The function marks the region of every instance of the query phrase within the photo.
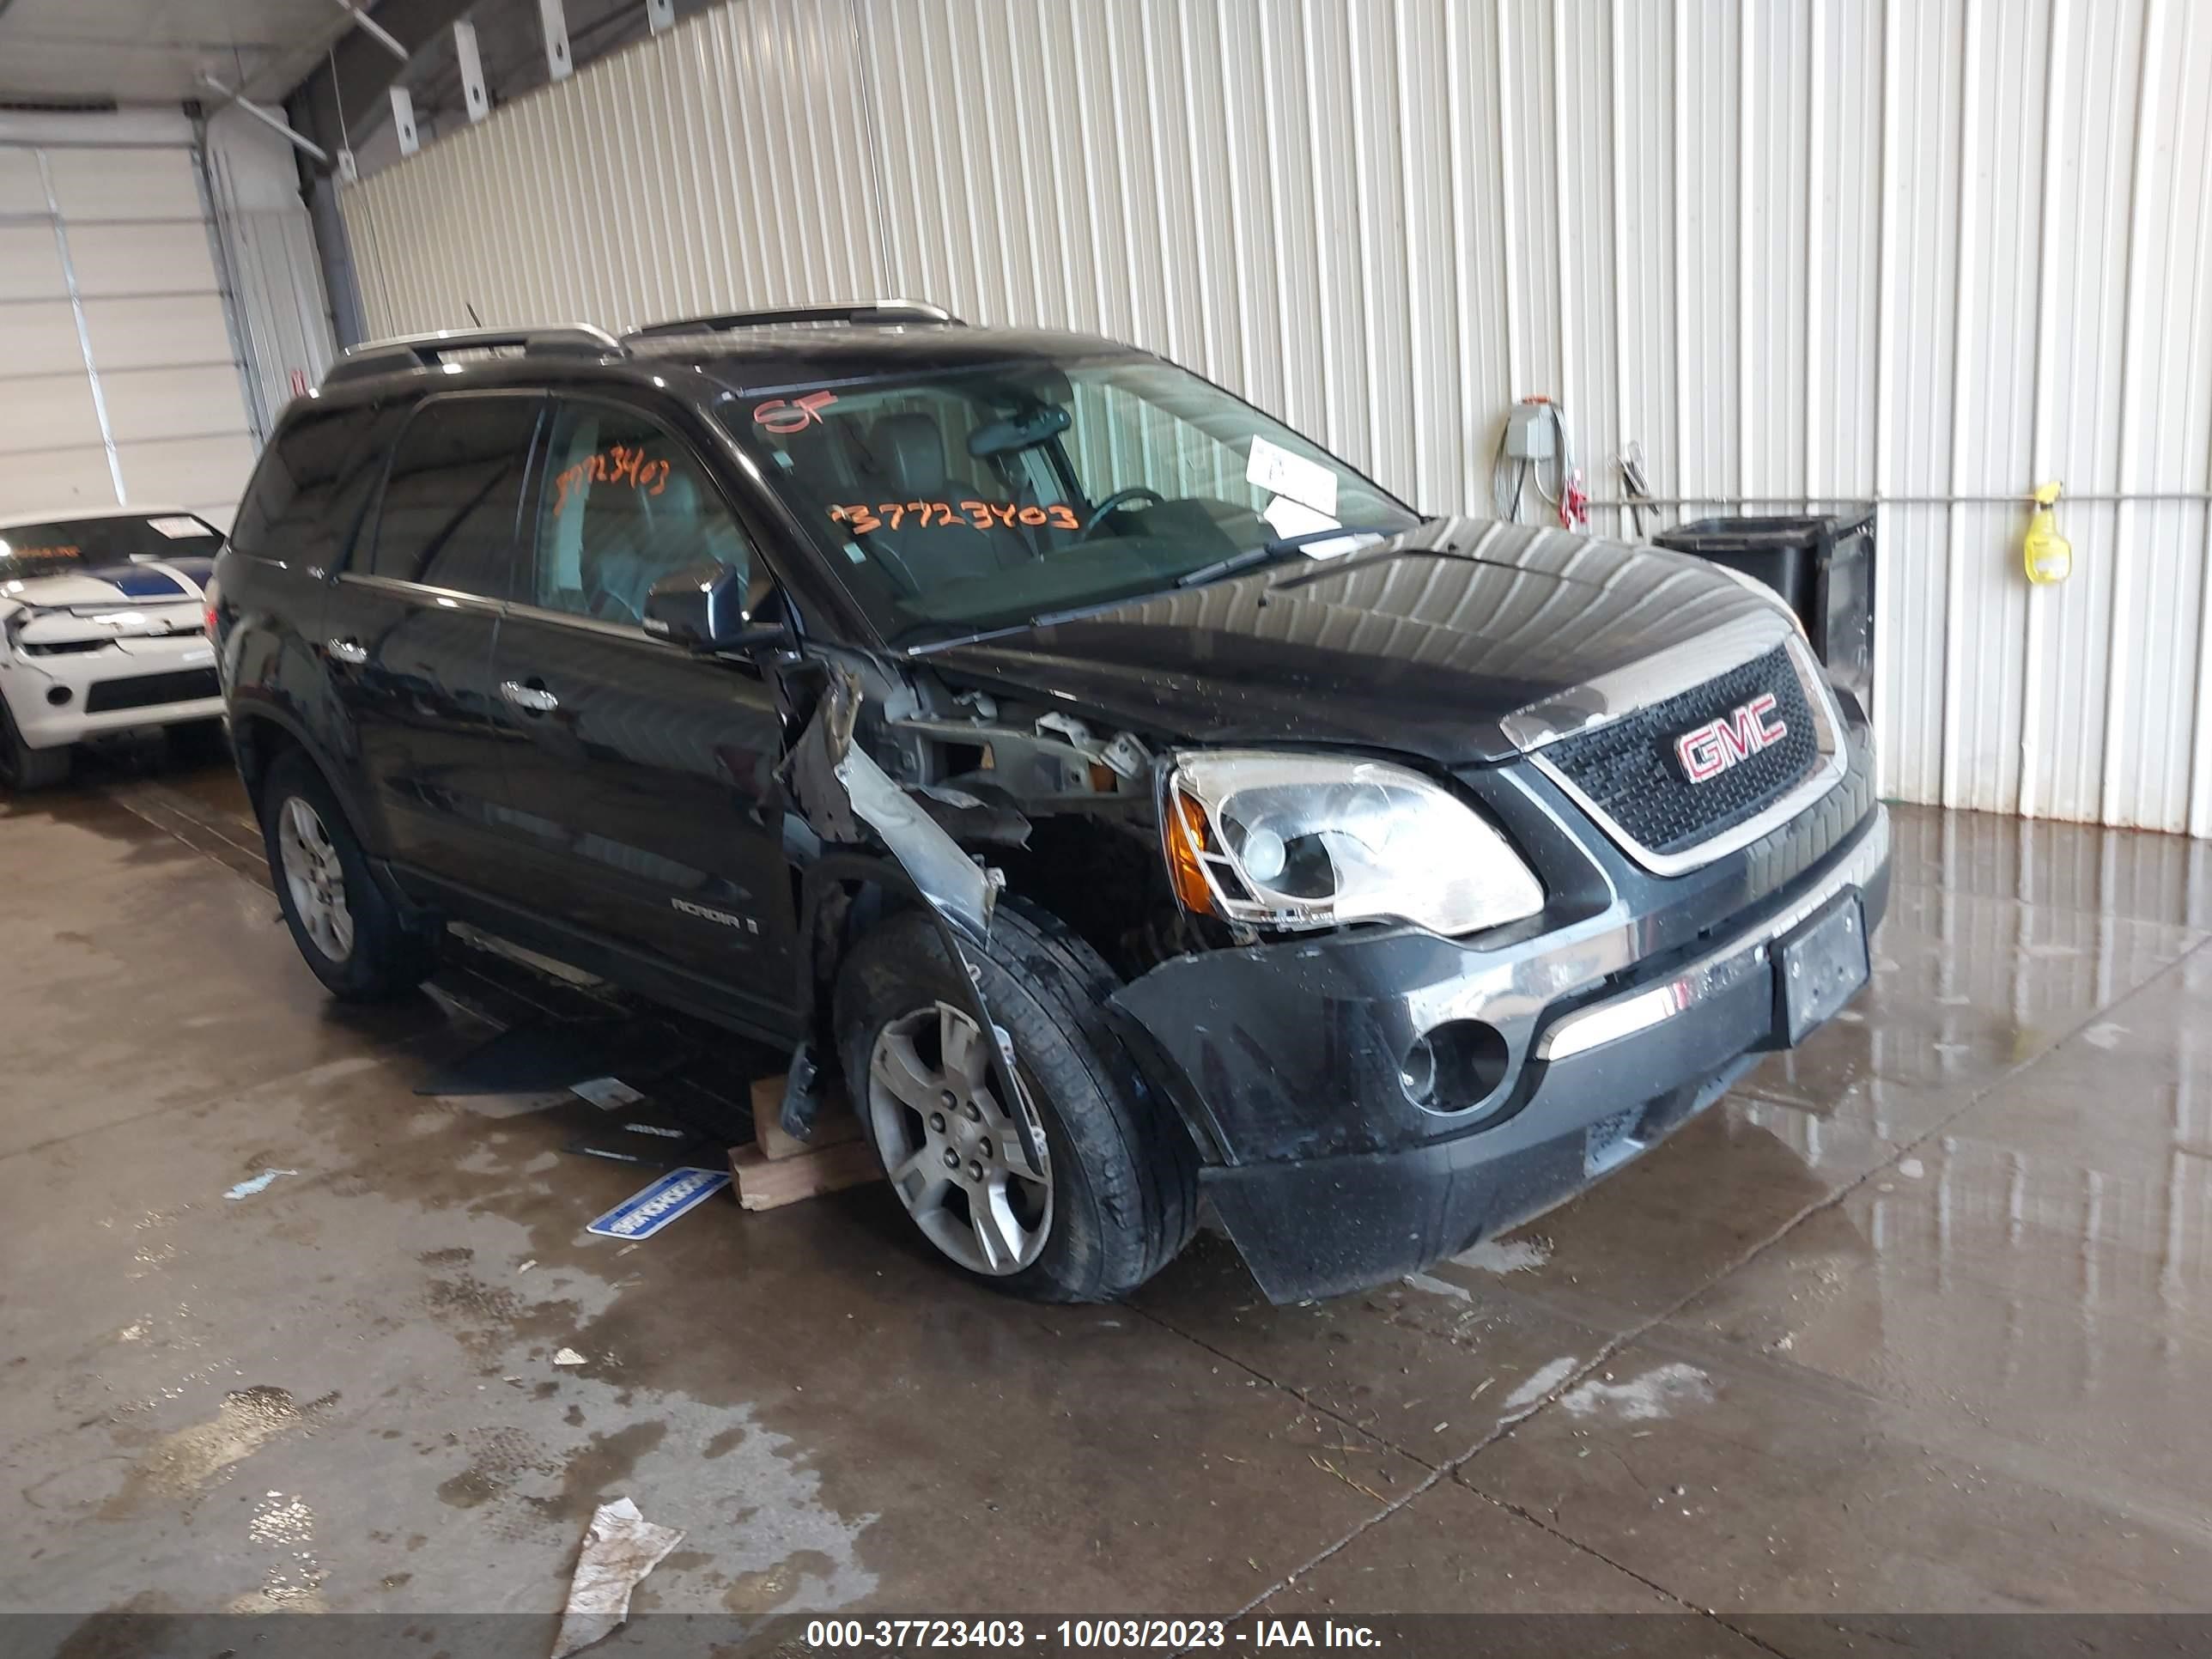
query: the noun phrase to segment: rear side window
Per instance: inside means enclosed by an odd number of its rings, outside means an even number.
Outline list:
[[[329,568],[336,563],[339,550],[332,538],[331,497],[358,435],[361,419],[353,410],[313,414],[287,424],[270,441],[240,507],[230,536],[231,545],[240,553]]]
[[[623,624],[641,623],[646,593],[663,576],[702,563],[729,564],[750,579],[750,548],[726,503],[682,443],[642,414],[617,405],[558,399],[539,500],[532,604]]]
[[[530,447],[544,401],[535,397],[464,395],[434,399],[418,407],[398,439],[384,490],[368,574],[495,599],[512,598],[516,527]]]

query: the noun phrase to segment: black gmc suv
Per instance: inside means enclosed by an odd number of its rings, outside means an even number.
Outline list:
[[[421,981],[446,922],[465,921],[793,1052],[786,1127],[805,1133],[834,1064],[920,1231],[969,1273],[1034,1297],[1107,1298],[1140,1285],[1188,1242],[1205,1194],[1267,1293],[1281,1301],[1370,1285],[1462,1249],[1571,1195],[1712,1101],[1763,1052],[1797,1042],[1863,984],[1889,870],[1863,711],[1830,687],[1791,616],[1763,590],[1696,560],[1545,528],[1419,514],[1326,452],[1220,388],[1151,355],[1091,337],[966,327],[932,307],[887,302],[684,320],[612,337],[590,328],[441,335],[361,346],[282,417],[219,561],[211,610],[234,738],[288,921],[310,968],[340,997],[387,996]]]

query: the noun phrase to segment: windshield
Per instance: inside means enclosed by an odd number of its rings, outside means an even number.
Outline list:
[[[191,514],[140,516],[125,514],[15,525],[0,529],[0,581],[22,580],[158,560],[210,559],[219,550],[222,533]]]
[[[1113,359],[951,368],[911,378],[796,386],[732,398],[724,418],[789,502],[887,641],[909,646],[975,635],[1111,600],[1160,591],[1192,574],[1292,538],[1282,557],[1328,557],[1418,524],[1418,515],[1311,442],[1201,378],[1155,359]]]

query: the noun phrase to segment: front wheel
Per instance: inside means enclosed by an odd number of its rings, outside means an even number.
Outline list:
[[[386,1000],[418,987],[435,963],[430,939],[410,928],[393,902],[375,882],[362,850],[325,779],[305,753],[293,750],[271,766],[258,794],[265,851],[283,917],[307,964],[333,994],[348,1000]]]
[[[840,973],[835,1001],[840,1051],[848,1089],[898,1198],[925,1238],[963,1271],[1012,1294],[1049,1302],[1106,1301],[1132,1291],[1175,1257],[1196,1224],[1196,1158],[1184,1128],[1143,1079],[1097,1009],[1116,982],[1094,951],[1051,918],[1001,904],[987,951],[975,955],[979,986],[1000,1028],[985,1034],[963,1006],[962,975],[928,915],[908,911],[885,922],[855,945]],[[1002,1100],[988,1065],[992,1042],[1009,1048],[1019,1098]]]
[[[4,696],[0,696],[0,788],[11,793],[23,793],[53,787],[66,780],[71,769],[73,750],[68,745],[33,750],[24,740],[7,706]]]

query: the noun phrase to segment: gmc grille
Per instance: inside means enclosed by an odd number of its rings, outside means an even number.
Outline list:
[[[95,683],[87,693],[86,713],[95,714],[209,698],[219,695],[219,684],[215,668],[207,667]]]
[[[1751,820],[1807,778],[1821,763],[1818,727],[1799,677],[1785,645],[1690,690],[1591,731],[1545,746],[1541,755],[1636,846],[1662,857],[1687,852]],[[1675,750],[1679,738],[1711,721],[1723,720],[1764,693],[1776,699],[1770,722],[1778,720],[1787,729],[1779,741],[1741,758],[1704,782],[1692,783]]]

